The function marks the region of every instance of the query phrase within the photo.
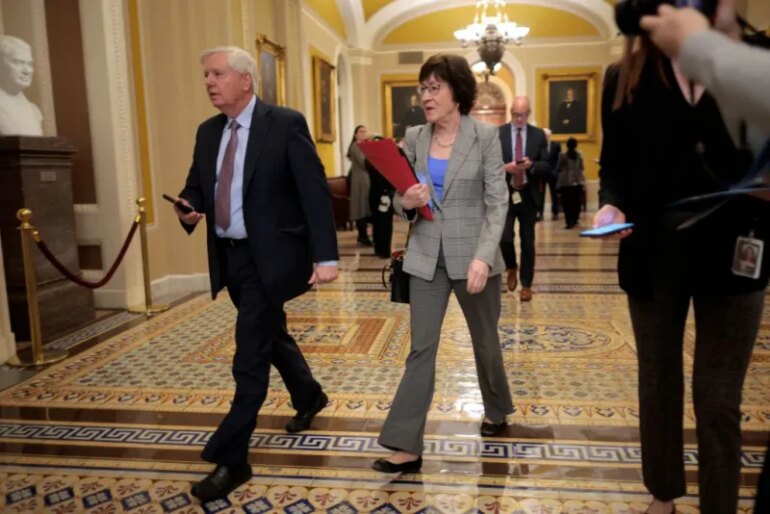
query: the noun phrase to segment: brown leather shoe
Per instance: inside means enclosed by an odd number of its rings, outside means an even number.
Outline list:
[[[509,291],[514,291],[518,284],[518,280],[517,276],[518,272],[518,268],[512,268],[507,271],[507,287]]]
[[[523,287],[520,293],[520,300],[524,302],[533,300],[532,299],[533,295],[531,288],[527,287]]]

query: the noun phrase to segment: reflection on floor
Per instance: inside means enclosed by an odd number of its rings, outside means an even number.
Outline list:
[[[538,224],[538,258],[534,301],[521,304],[517,294],[505,293],[500,331],[515,407],[506,436],[482,440],[477,433],[482,412],[467,328],[453,299],[444,325],[435,396],[427,431],[424,473],[391,478],[369,470],[372,459],[387,454],[375,441],[398,382],[409,343],[407,306],[390,303],[381,283],[382,260],[369,255],[370,249],[356,247],[354,232],[339,232],[344,272],[340,281],[309,293],[287,305],[290,326],[332,402],[315,420],[313,430],[297,435],[286,435],[281,427],[294,411],[276,373],[252,443],[251,459],[256,477],[225,500],[202,505],[189,496],[189,485],[210,470],[197,456],[227,406],[233,389],[230,373],[234,311],[226,297],[212,303],[204,293],[149,321],[124,319],[119,327],[83,340],[73,336],[67,342],[74,356],[0,393],[0,512],[109,513],[214,512],[447,513],[642,513],[649,500],[640,479],[635,354],[625,301],[615,283],[616,244],[582,240],[555,221]],[[744,445],[740,512],[749,513],[770,425],[770,316],[767,312],[744,391]],[[677,504],[678,513],[697,513],[697,468],[692,405],[686,406],[688,495]],[[689,325],[685,352],[690,367],[694,333]],[[404,240],[404,226],[398,225],[396,242]]]

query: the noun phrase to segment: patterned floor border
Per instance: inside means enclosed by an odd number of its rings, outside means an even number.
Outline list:
[[[466,436],[456,437],[427,435],[425,442],[425,459],[478,459],[482,461],[516,460],[531,463],[563,464],[589,466],[603,464],[640,466],[641,462],[641,451],[638,444],[618,443],[588,443],[577,441],[552,441],[496,439],[492,440]],[[0,422],[0,441],[8,442],[89,443],[107,447],[111,445],[134,445],[171,447],[200,448],[207,442],[213,431],[205,429],[125,426],[107,426],[76,424],[60,424]],[[377,436],[372,434],[313,432],[301,434],[288,434],[276,431],[258,430],[252,436],[250,446],[257,450],[270,451],[361,456],[367,455],[378,456],[388,452],[377,443]],[[758,448],[743,448],[742,463],[745,471],[762,469],[765,449]],[[697,449],[688,446],[684,452],[684,463],[689,466],[698,466]]]
[[[211,467],[200,464],[151,463],[144,461],[82,461],[71,459],[46,459],[37,457],[11,458],[0,456],[0,506],[3,512],[105,513],[126,511],[139,514],[237,512],[307,514],[313,512],[344,514],[367,512],[379,514],[468,514],[472,513],[509,514],[642,514],[650,497],[640,483],[466,476],[438,474],[403,475],[395,478],[370,471],[355,471],[253,466],[254,477],[225,499],[200,505],[189,494],[190,483],[200,479]],[[695,487],[689,487],[686,496],[678,500],[676,512],[684,514],[698,513]],[[754,491],[743,487],[740,491],[741,514],[749,514]]]

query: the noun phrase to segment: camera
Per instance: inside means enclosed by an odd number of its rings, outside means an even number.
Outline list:
[[[718,0],[620,0],[615,7],[615,20],[618,27],[623,34],[628,36],[641,35],[643,32],[640,26],[640,21],[643,16],[656,14],[659,6],[663,4],[668,4],[677,7],[691,7],[697,9],[707,17],[712,18],[716,13]]]

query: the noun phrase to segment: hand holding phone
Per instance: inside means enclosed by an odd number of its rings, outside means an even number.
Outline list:
[[[632,223],[614,223],[579,232],[581,237],[602,237],[618,233],[633,228],[634,224]]]
[[[187,205],[180,200],[173,197],[167,194],[163,193],[162,196],[163,198],[171,203],[180,210],[183,214],[189,214],[195,212],[193,208]]]

